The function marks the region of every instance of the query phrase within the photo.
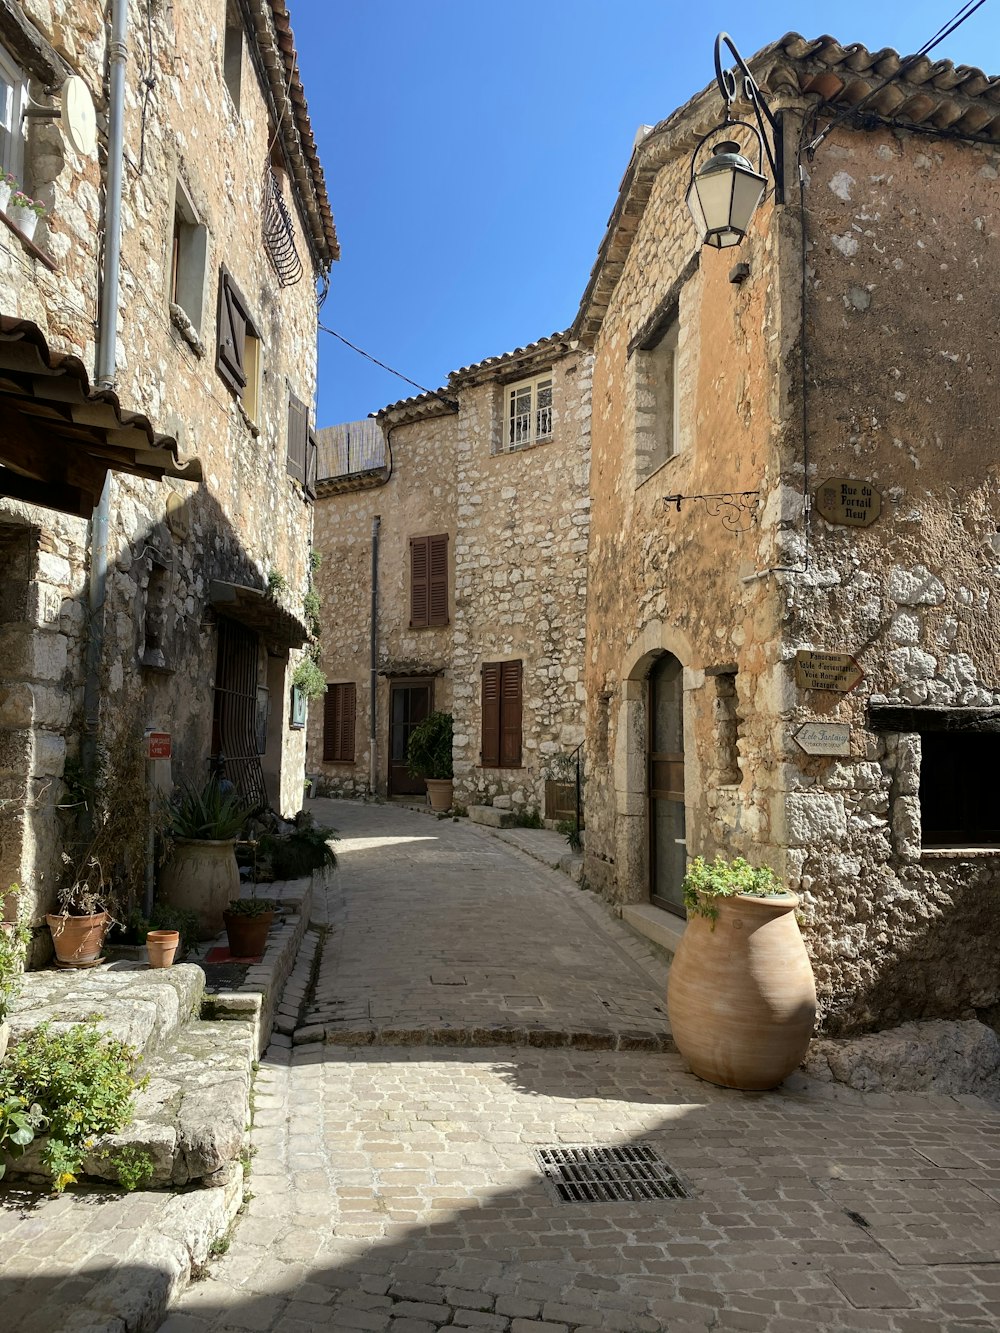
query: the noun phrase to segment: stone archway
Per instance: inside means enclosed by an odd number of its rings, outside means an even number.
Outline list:
[[[650,877],[649,855],[648,746],[646,707],[647,681],[655,662],[670,653],[682,663],[684,696],[701,683],[703,673],[691,670],[692,648],[687,636],[675,627],[656,621],[648,624],[633,644],[623,663],[614,752],[616,896],[619,901],[633,903],[648,902]],[[690,810],[692,793],[698,780],[692,733],[692,708],[684,707],[685,751],[691,756],[686,773],[686,807]]]

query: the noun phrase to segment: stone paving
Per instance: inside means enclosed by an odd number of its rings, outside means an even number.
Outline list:
[[[673,1052],[535,1047],[520,1014],[517,1039],[501,1046],[351,1045],[277,1037],[258,1074],[251,1201],[226,1254],[176,1302],[163,1333],[305,1333],[325,1329],[425,1333],[447,1327],[495,1333],[705,1333],[709,1330],[861,1330],[865,1333],[969,1333],[1000,1328],[1000,1111],[976,1097],[870,1095],[795,1076],[779,1093],[743,1094],[712,1087],[692,1077]],[[384,808],[360,807],[341,850],[345,912],[340,929],[363,949],[368,971],[327,945],[318,968],[317,994],[393,1005],[432,994],[403,975],[407,946],[432,970],[433,929],[440,929],[441,967],[462,965],[480,988],[448,987],[449,1000],[420,1015],[425,1024],[478,1022],[496,964],[488,952],[495,939],[506,966],[546,1002],[549,1031],[574,1023],[586,998],[566,956],[557,982],[545,970],[546,949],[588,947],[563,890],[515,852],[473,844],[467,829]],[[542,1180],[534,1153],[540,1146],[652,1144],[689,1187],[690,1197],[649,1202],[560,1203]],[[622,988],[641,990],[642,966],[608,933],[588,910],[591,982],[604,998],[614,983],[612,956],[620,958]],[[373,839],[439,838],[441,912],[426,902],[426,887],[435,863],[410,841],[375,843]],[[395,887],[377,871],[379,847],[408,857],[407,875]],[[311,957],[303,956],[291,981],[310,1017]],[[404,892],[415,895],[411,912],[397,907]],[[373,1030],[362,1014],[357,1038]]]
[[[511,851],[502,841],[464,821],[439,820],[406,808],[320,800],[309,803],[318,821],[340,829],[340,866],[328,901],[331,932],[319,980],[295,1040],[354,1043],[362,1039],[394,1045],[411,1041],[572,1043],[589,1046],[660,1048],[669,1044],[664,1001],[665,966],[594,898],[561,874]],[[542,842],[555,835],[535,833]]]

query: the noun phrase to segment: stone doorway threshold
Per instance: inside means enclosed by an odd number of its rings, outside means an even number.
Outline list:
[[[685,931],[686,923],[681,917],[648,903],[623,904],[621,911],[621,920],[637,933],[671,955],[675,954]]]

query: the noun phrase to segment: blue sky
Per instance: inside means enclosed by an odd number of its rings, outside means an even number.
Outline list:
[[[772,1],[719,8],[657,0],[510,0],[499,6],[476,0],[289,0],[302,75],[343,250],[321,318],[345,337],[425,386],[438,387],[450,370],[568,327],[576,311],[640,123],[655,123],[714,79],[713,46],[723,24],[745,57],[791,29],[811,38],[830,31],[839,40],[908,53],[918,48],[958,9],[960,1],[875,4],[845,0],[837,6]],[[416,391],[321,332],[318,425],[356,419]],[[990,0],[933,55],[1000,73],[1000,0]]]

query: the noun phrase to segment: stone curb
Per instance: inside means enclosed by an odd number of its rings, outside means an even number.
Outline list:
[[[482,1026],[423,1028],[385,1027],[347,1029],[318,1024],[297,1028],[292,1036],[292,1046],[299,1047],[314,1044],[349,1046],[404,1046],[421,1045],[471,1047],[501,1046],[622,1051],[675,1052],[677,1048],[670,1033],[644,1030],[622,1032],[606,1031],[574,1031]]]

